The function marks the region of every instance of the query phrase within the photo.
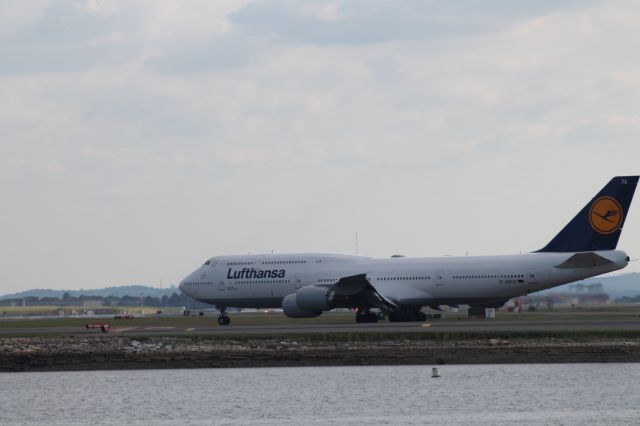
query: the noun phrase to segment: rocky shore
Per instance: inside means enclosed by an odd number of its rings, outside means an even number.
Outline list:
[[[378,365],[524,363],[636,362],[640,362],[640,340],[631,338],[607,338],[580,340],[566,338],[466,339],[441,341],[432,339],[413,339],[375,340],[369,338],[361,340],[339,341],[316,339],[306,341],[295,337],[224,339],[205,337],[137,337],[112,336],[68,337],[17,337],[0,339],[0,372],[120,369],[261,367],[280,366]]]

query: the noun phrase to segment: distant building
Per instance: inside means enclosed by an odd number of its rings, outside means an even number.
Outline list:
[[[103,306],[103,302],[102,300],[88,299],[83,301],[83,307],[98,307]]]

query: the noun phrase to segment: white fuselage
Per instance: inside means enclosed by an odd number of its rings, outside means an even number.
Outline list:
[[[413,307],[443,305],[480,305],[511,298],[624,268],[629,263],[626,253],[618,250],[594,252],[611,263],[579,268],[557,267],[576,253],[531,253],[519,255],[446,257],[436,258],[401,258],[378,259],[360,256],[329,254],[282,254],[225,256],[213,257],[181,282],[180,289],[192,298],[222,307],[272,308],[281,306],[283,298],[306,286],[330,286],[342,278],[365,273],[367,280],[382,297],[401,307]]]

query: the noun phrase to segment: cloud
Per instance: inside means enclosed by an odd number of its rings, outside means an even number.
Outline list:
[[[42,5],[37,13],[31,15],[35,18],[6,32],[0,40],[0,54],[3,58],[3,64],[0,68],[0,74],[16,75],[41,72],[69,72],[88,69],[92,67],[114,64],[121,64],[133,59],[139,52],[139,46],[124,43],[125,35],[135,30],[137,14],[134,10],[120,16],[114,13],[97,13],[86,8],[82,8],[71,2],[59,1],[52,1]]]
[[[46,7],[52,0],[35,0],[26,2],[19,0],[5,0],[0,5],[0,37],[4,37],[22,31],[31,27],[41,20],[45,12]]]
[[[239,37],[227,37],[223,36],[215,39],[207,39],[203,41],[190,43],[186,46],[182,43],[171,43],[156,50],[145,60],[147,66],[158,71],[171,74],[188,73],[201,73],[215,70],[236,69],[252,65],[263,56],[263,52],[260,48],[259,43],[253,44]]]
[[[578,5],[584,6],[584,2],[566,1],[561,3],[545,1],[522,3],[500,0],[485,1],[481,7],[474,1],[451,2],[425,1],[356,0],[323,2],[305,1],[266,1],[249,4],[232,15],[232,22],[241,30],[253,35],[268,36],[291,42],[329,44],[356,44],[386,42],[393,40],[427,40],[455,36],[466,36],[494,31],[498,28],[510,25],[515,21],[545,14],[560,8],[572,8]]]
[[[569,131],[566,136],[567,141],[580,145],[587,144],[594,144],[606,147],[610,150],[627,145],[636,144],[640,137],[640,116],[636,115],[631,115],[606,114],[591,118],[585,119],[583,123],[578,124]]]
[[[123,64],[154,55],[166,48],[165,44],[184,47],[189,42],[212,42],[232,29],[227,15],[244,5],[244,1],[201,1],[191,2],[189,8],[179,1],[152,2],[148,1],[111,1],[89,0],[74,3],[61,0],[45,2],[11,2],[0,9],[0,23],[7,23],[0,34],[0,54],[4,59],[0,74],[15,74],[42,72],[68,72]]]
[[[55,160],[20,158],[3,159],[0,163],[0,181],[11,182],[26,180],[24,179],[39,181],[49,179],[54,176],[65,173],[67,169],[61,162]]]

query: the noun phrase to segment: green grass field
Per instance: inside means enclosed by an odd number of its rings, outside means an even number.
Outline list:
[[[108,324],[112,327],[177,327],[181,328],[217,326],[217,316],[213,315],[184,317],[180,315],[165,316],[161,315],[150,315],[148,316],[140,316],[125,320],[118,320],[111,317],[107,318],[77,317],[44,317],[35,319],[21,318],[0,320],[0,329],[15,328],[48,328],[82,326],[91,323]],[[263,314],[231,314],[234,325],[265,325],[288,324],[315,324],[319,323],[328,324],[353,323],[353,315],[347,314],[334,314],[308,319],[290,319],[280,313],[272,313],[267,315]]]
[[[100,323],[108,324],[112,327],[176,327],[181,328],[217,326],[217,313],[206,312],[204,316],[197,315],[186,317],[177,313],[177,309],[173,309],[173,315],[164,315],[171,312],[162,307],[163,315],[157,315],[157,308],[144,308],[144,314],[140,315],[140,308],[122,308],[118,310],[132,312],[135,319],[117,320],[110,316],[105,318],[58,316],[58,310],[47,307],[2,307],[0,311],[0,329],[14,329],[70,327],[83,327],[88,323]],[[552,312],[543,311],[514,313],[498,311],[495,321],[514,320],[597,320],[602,321],[627,318],[640,319],[640,305],[615,305],[567,309],[557,309]],[[248,313],[230,313],[233,325],[264,325],[339,324],[354,323],[354,313],[326,313],[317,318],[299,319],[286,318],[282,312],[273,312],[265,313],[260,311]],[[428,318],[427,322],[468,320],[466,309],[456,313],[442,313],[442,319]],[[81,311],[80,307],[67,307],[64,312]],[[40,318],[29,318],[39,314]],[[50,312],[52,316],[43,316]]]

